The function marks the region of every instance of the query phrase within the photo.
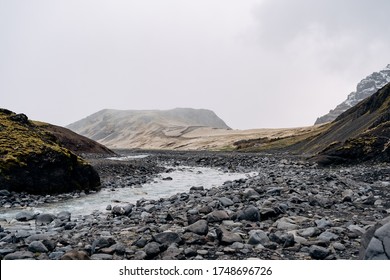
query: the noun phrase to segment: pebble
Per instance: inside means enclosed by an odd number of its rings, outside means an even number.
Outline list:
[[[89,259],[100,260],[123,259],[268,259],[386,259],[389,255],[390,225],[385,222],[378,223],[388,216],[390,196],[385,179],[390,177],[390,170],[384,165],[358,165],[353,168],[321,168],[314,164],[277,155],[265,157],[261,154],[241,154],[194,152],[156,152],[151,156],[133,163],[120,163],[109,161],[94,161],[101,176],[104,187],[111,189],[122,187],[135,187],[153,179],[164,168],[158,166],[157,162],[166,166],[189,165],[229,169],[243,172],[256,171],[252,177],[228,182],[212,189],[194,186],[187,192],[156,200],[141,199],[135,204],[121,205],[116,201],[106,208],[108,212],[87,213],[83,216],[73,217],[71,211],[65,211],[57,214],[45,213],[38,215],[32,211],[22,210],[13,221],[0,220],[0,259],[72,259],[76,260]],[[46,197],[0,192],[0,206],[4,211],[14,205],[43,204],[49,201],[62,201],[72,197],[81,198],[89,194],[76,193]]]

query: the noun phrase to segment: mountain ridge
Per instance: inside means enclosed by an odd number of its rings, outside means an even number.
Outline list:
[[[328,122],[333,121],[341,114],[349,109],[353,107],[363,100],[369,97],[390,82],[390,63],[386,67],[378,72],[374,72],[363,79],[358,83],[356,87],[356,91],[352,92],[348,95],[347,99],[338,105],[328,113],[320,117],[315,121],[315,125],[318,124],[322,124]]]

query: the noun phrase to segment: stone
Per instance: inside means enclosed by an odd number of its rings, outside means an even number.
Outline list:
[[[260,216],[262,220],[265,220],[279,216],[280,212],[278,210],[271,208],[263,207],[261,208],[260,209]]]
[[[102,237],[100,238],[95,240],[92,244],[91,252],[94,253],[98,250],[104,248],[110,247],[111,245],[115,244],[115,240],[113,238],[109,237]]]
[[[67,252],[59,259],[64,260],[88,260],[90,259],[87,253],[84,251],[71,250]]]
[[[11,195],[11,193],[7,190],[3,189],[1,190],[0,191],[0,197],[6,197]]]
[[[297,231],[297,233],[301,236],[306,238],[316,236],[319,234],[320,234],[320,230],[318,228],[314,227],[311,227],[303,229]]]
[[[295,224],[293,220],[289,218],[284,217],[279,219],[273,224],[279,229],[282,230],[293,230],[298,229],[299,226],[296,224]]]
[[[390,222],[375,230],[375,232],[364,253],[364,259],[373,260],[389,260],[390,258]]]
[[[242,239],[240,235],[236,233],[231,232],[225,229],[224,227],[220,226],[217,231],[218,237],[222,244],[232,244],[236,242],[242,242]]]
[[[338,235],[334,233],[329,231],[324,231],[326,232],[322,232],[317,238],[319,240],[325,241],[327,242],[335,240],[336,240],[340,237]]]
[[[161,232],[163,233],[159,233],[153,236],[153,239],[157,242],[161,244],[169,246],[169,245],[173,243],[179,244],[183,241],[182,240],[179,234],[174,232]]]
[[[330,251],[329,249],[319,246],[315,245],[312,245],[309,249],[309,253],[312,258],[315,259],[321,260],[326,258],[329,255]]]
[[[28,221],[32,220],[38,215],[32,212],[29,212],[23,211],[16,214],[15,219],[18,221],[23,221],[21,222]]]
[[[218,201],[223,205],[221,206],[228,207],[234,205],[234,202],[230,199],[226,197],[221,197],[217,199],[219,200]]]
[[[319,220],[315,220],[315,222],[317,226],[319,229],[323,229],[327,227],[331,227],[333,226],[333,222],[325,219],[321,219]]]
[[[91,255],[90,259],[93,260],[112,260],[113,258],[113,256],[109,254],[99,253],[101,254],[95,254]]]
[[[360,226],[351,224],[351,225],[348,226],[347,229],[352,232],[358,235],[358,236],[362,236],[366,231],[362,228]]]
[[[194,223],[186,227],[186,230],[200,235],[207,235],[209,229],[208,226],[208,222],[205,220],[199,220]]]
[[[45,214],[40,214],[36,217],[35,221],[36,225],[46,225],[51,223],[56,217],[56,216],[52,214],[48,214],[44,213]]]
[[[145,254],[146,252],[147,257],[151,258],[159,254],[160,252],[160,244],[156,242],[149,242],[144,248]]]
[[[125,215],[126,211],[124,208],[124,207],[116,205],[117,206],[112,207],[111,213],[115,216],[120,216]]]
[[[342,193],[342,202],[352,202],[353,194],[355,193],[350,189],[346,189],[348,190],[344,190]]]
[[[40,241],[32,241],[28,246],[28,250],[34,253],[44,253],[48,252],[48,250],[44,244]]]
[[[226,211],[222,210],[214,210],[214,211],[208,214],[207,217],[207,221],[212,223],[216,222],[220,222],[224,220],[229,220],[230,218]]]
[[[248,244],[255,245],[260,244],[264,245],[270,242],[270,240],[266,233],[264,231],[260,230],[252,230],[254,231],[250,231],[249,234]]]
[[[258,208],[254,206],[250,206],[248,207],[247,207],[243,210],[238,212],[237,215],[237,219],[240,220],[252,221],[255,222],[260,221],[260,212]]]
[[[17,260],[30,259],[34,259],[34,254],[32,252],[28,251],[18,251],[16,252],[15,252],[8,254],[4,257],[4,260]]]
[[[58,213],[57,217],[59,220],[69,222],[71,219],[71,213],[67,211],[60,211],[62,212]]]

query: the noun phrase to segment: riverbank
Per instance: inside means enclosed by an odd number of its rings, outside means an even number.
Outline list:
[[[75,217],[71,212],[35,214],[22,212],[17,219],[2,224],[0,231],[0,257],[6,259],[59,259],[64,258],[89,259],[245,259],[250,258],[273,259],[358,259],[362,237],[370,227],[390,214],[390,195],[387,190],[390,184],[390,169],[385,165],[362,165],[350,167],[322,168],[302,160],[279,155],[197,152],[150,152],[150,156],[129,162],[111,161],[96,158],[89,160],[97,169],[103,183],[103,188],[133,187],[154,179],[161,171],[168,171],[162,166],[191,166],[216,167],[226,171],[245,172],[254,171],[259,175],[226,182],[218,187],[207,189],[197,186],[186,192],[182,192],[169,197],[152,200],[139,199],[136,203],[124,205],[112,205],[111,209]],[[61,196],[18,198],[22,202],[30,201],[61,200]],[[11,194],[2,194],[1,201],[11,198]],[[67,195],[84,197],[89,194],[78,193]]]

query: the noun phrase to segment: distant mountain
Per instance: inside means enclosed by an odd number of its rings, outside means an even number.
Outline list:
[[[230,129],[213,111],[202,109],[178,108],[170,110],[119,110],[105,109],[91,115],[81,120],[67,126],[71,130],[112,148],[165,148],[174,147],[177,141],[185,134],[199,128]]]
[[[386,68],[378,72],[375,72],[368,76],[358,83],[356,91],[349,94],[346,100],[337,106],[327,114],[321,117],[316,120],[315,124],[320,124],[332,121],[336,119],[342,113],[356,105],[361,101],[370,96],[376,92],[385,85],[390,82],[390,64],[388,64]]]

